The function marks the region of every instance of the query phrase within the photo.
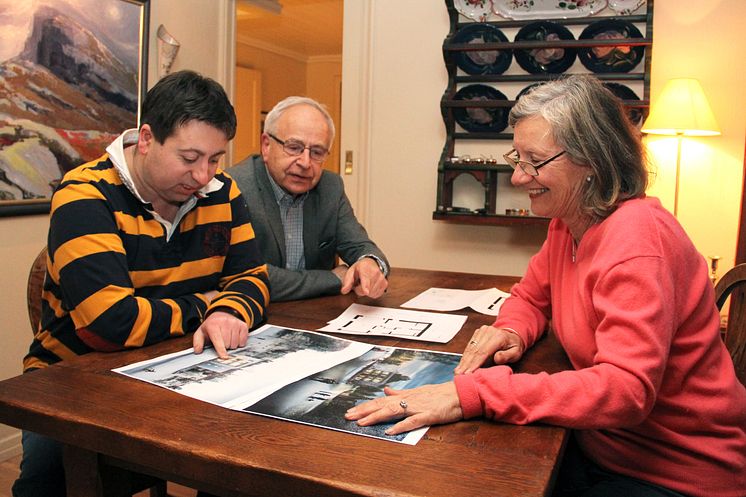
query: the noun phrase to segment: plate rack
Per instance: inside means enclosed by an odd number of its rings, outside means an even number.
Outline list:
[[[609,7],[588,17],[508,19],[493,15],[483,24],[493,25],[502,31],[511,42],[476,42],[464,43],[453,39],[461,29],[478,23],[459,13],[454,3],[466,3],[466,0],[445,0],[449,18],[449,32],[443,43],[443,55],[448,75],[448,85],[439,103],[446,130],[446,140],[438,164],[438,176],[436,208],[431,217],[435,220],[464,224],[493,225],[547,225],[550,219],[530,215],[526,195],[516,195],[509,183],[512,168],[503,162],[502,155],[510,149],[513,135],[510,127],[499,131],[466,130],[459,124],[456,114],[466,109],[503,110],[507,113],[514,104],[518,93],[529,85],[557,78],[565,74],[591,74],[610,85],[633,87],[639,99],[623,99],[624,106],[637,117],[639,126],[648,114],[653,35],[653,0],[648,0],[633,13],[624,15],[616,13]],[[593,72],[585,67],[577,57],[571,67],[562,73],[530,73],[518,65],[513,50],[569,48],[578,50],[618,46],[635,48],[644,46],[644,55],[639,63],[627,72]],[[513,58],[508,69],[500,74],[468,74],[457,65],[458,58],[469,52],[478,51],[483,53],[496,50],[509,50]],[[632,23],[642,33],[642,38],[608,39],[578,39],[587,26],[602,20]],[[549,21],[573,31],[574,40],[515,41],[515,35],[521,28],[539,21]],[[488,85],[503,93],[508,99],[465,100],[457,98],[458,91],[472,84]],[[470,186],[472,203],[479,202],[479,207],[454,205],[465,174],[477,181]],[[475,193],[483,190],[484,200],[472,198]]]

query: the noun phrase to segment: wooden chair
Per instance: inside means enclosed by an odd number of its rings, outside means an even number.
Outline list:
[[[746,262],[735,266],[725,273],[715,286],[716,304],[720,310],[729,296],[731,297],[728,323],[725,338],[725,344],[732,358],[739,380],[746,386]]]
[[[45,246],[35,258],[30,269],[27,285],[27,305],[29,319],[33,335],[38,329],[41,317],[41,309],[43,285],[46,273],[47,246]],[[149,488],[151,497],[168,497],[166,481],[147,475],[133,473],[123,469],[112,468],[112,477],[120,489],[127,489],[127,493],[135,494]]]

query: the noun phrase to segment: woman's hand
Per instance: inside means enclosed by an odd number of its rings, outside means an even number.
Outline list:
[[[502,328],[495,328],[491,326],[482,326],[475,331],[464,352],[458,366],[454,370],[455,374],[471,373],[483,365],[491,358],[495,364],[502,364],[516,362],[523,356],[524,346],[519,336],[515,333]]]
[[[384,432],[388,435],[394,435],[416,429],[420,427],[453,422],[464,419],[455,385],[453,382],[443,384],[427,385],[413,389],[405,390],[395,390],[388,387],[384,388],[385,397],[380,397],[360,404],[348,410],[345,415],[346,420],[355,421],[361,426],[367,426],[398,419],[402,420]]]

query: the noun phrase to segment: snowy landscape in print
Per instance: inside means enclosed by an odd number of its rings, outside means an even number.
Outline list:
[[[110,142],[123,130],[136,126],[141,83],[140,66],[142,4],[134,0],[0,0],[0,203],[49,198],[64,173],[78,165],[101,156]]]

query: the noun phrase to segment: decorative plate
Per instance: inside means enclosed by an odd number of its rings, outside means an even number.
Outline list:
[[[518,63],[523,69],[532,74],[545,73],[562,73],[572,66],[576,57],[577,50],[573,48],[559,48],[543,47],[534,49],[514,49],[514,55]],[[575,39],[571,32],[563,26],[549,21],[538,21],[526,25],[519,30],[514,41],[546,41],[571,40]]]
[[[519,20],[536,19],[570,18],[592,16],[604,9],[607,4],[607,0],[492,0],[492,11],[501,17]]]
[[[522,89],[516,96],[515,100],[516,102],[524,95],[528,93],[534,89],[535,88],[545,83],[545,82],[541,81],[540,82],[536,82],[529,85]]]
[[[453,109],[454,117],[457,123],[465,130],[469,132],[502,132],[507,126],[509,107],[457,107]],[[493,87],[481,84],[474,84],[463,87],[454,96],[454,100],[479,101],[507,100],[507,97],[501,92]]]
[[[646,3],[646,0],[609,0],[608,4],[610,8],[620,15],[629,15],[638,9]]]
[[[588,69],[595,73],[628,72],[638,65],[644,56],[645,46],[626,46],[602,46],[583,48],[579,50],[578,56],[582,64]],[[617,19],[607,19],[593,22],[584,29],[578,39],[583,40],[598,40],[644,38],[639,30],[632,24],[626,21]]]
[[[468,74],[501,74],[510,66],[512,59],[512,53],[511,49],[499,50],[462,51],[457,53],[455,60],[458,67]],[[478,23],[467,25],[459,30],[452,38],[452,43],[477,43],[508,42],[507,37],[494,25]]]
[[[484,22],[490,17],[492,5],[492,0],[454,0],[454,6],[461,15],[469,19],[480,22]]]
[[[628,100],[626,101],[634,100],[638,101],[640,100],[636,93],[627,86],[613,82],[605,82],[604,85],[615,95],[622,100]],[[639,128],[643,125],[643,113],[641,108],[635,107],[626,107],[627,114],[632,124]]]

